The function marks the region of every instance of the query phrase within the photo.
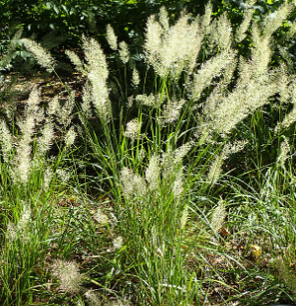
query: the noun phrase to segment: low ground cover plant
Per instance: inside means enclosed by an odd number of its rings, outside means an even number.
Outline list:
[[[0,300],[3,305],[162,305],[262,305],[295,300],[295,209],[294,200],[295,176],[293,166],[294,131],[295,75],[288,56],[281,50],[284,59],[279,66],[270,66],[274,50],[273,35],[294,8],[291,4],[282,4],[275,15],[267,15],[263,24],[252,23],[252,0],[249,9],[239,27],[234,30],[226,15],[213,18],[211,5],[206,6],[204,15],[195,17],[183,12],[176,22],[172,23],[165,8],[148,18],[140,54],[132,54],[127,43],[118,39],[111,25],[106,27],[106,39],[114,53],[107,58],[101,46],[94,38],[82,37],[84,58],[71,51],[65,53],[85,81],[80,99],[68,83],[63,84],[68,96],[56,96],[48,103],[43,102],[38,87],[34,87],[26,103],[17,114],[6,108],[0,123],[0,177],[1,241]],[[31,39],[21,40],[42,67],[56,75],[56,61],[49,52]],[[238,44],[244,40],[247,30],[252,32],[252,45],[249,58],[238,55]],[[292,26],[287,39],[295,32]]]

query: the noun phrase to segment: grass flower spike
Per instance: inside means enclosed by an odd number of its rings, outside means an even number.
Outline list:
[[[120,42],[119,45],[120,49],[119,50],[119,55],[121,60],[125,65],[129,60],[130,54],[127,43],[123,41],[124,42]]]
[[[81,285],[83,281],[83,277],[79,272],[79,267],[77,263],[72,261],[67,261],[58,260],[54,261],[51,267],[52,272],[53,273],[51,274],[59,280],[60,289],[65,292],[74,293],[78,293],[81,289]]]
[[[196,64],[196,60],[201,47],[202,38],[198,22],[196,21],[189,23],[189,15],[183,15],[174,26],[168,28],[168,23],[169,25],[167,14],[164,8],[162,8],[160,16],[161,22],[156,21],[156,16],[151,16],[147,22],[144,48],[145,58],[148,64],[152,66],[157,74],[163,78],[167,75],[169,75],[174,79],[178,79],[182,71],[186,71],[186,73],[191,74]]]
[[[108,23],[106,30],[106,37],[108,42],[111,49],[115,51],[116,49],[117,51],[117,38],[113,29],[111,25],[109,24]]]
[[[83,46],[85,53],[85,57],[87,62],[88,78],[91,84],[91,91],[92,101],[101,119],[107,122],[110,120],[111,114],[111,107],[109,103],[109,91],[107,85],[107,79],[109,74],[107,65],[106,58],[101,47],[94,39],[83,38]]]
[[[38,63],[49,72],[53,72],[55,67],[55,61],[47,51],[37,43],[29,39],[25,38],[24,38],[20,41],[22,41],[27,49],[31,52],[32,52]]]

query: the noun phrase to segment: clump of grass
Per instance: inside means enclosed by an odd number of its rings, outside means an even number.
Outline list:
[[[54,198],[68,185],[68,179],[75,177],[70,172],[72,167],[66,160],[72,156],[76,134],[74,124],[70,125],[72,118],[72,105],[67,111],[67,102],[62,107],[56,97],[47,109],[40,106],[40,90],[35,86],[30,94],[22,115],[18,114],[17,120],[2,118],[0,124],[1,135],[0,140],[0,176],[1,186],[0,191],[1,203],[0,207],[1,213],[1,247],[0,257],[3,264],[0,272],[1,284],[0,300],[3,305],[21,305],[26,301],[33,304],[34,296],[34,287],[44,286],[46,259],[47,254],[52,247],[58,236],[65,235],[63,226],[58,234],[54,232]],[[65,180],[66,172],[69,178]],[[63,128],[58,124],[63,123]],[[40,272],[34,272],[36,268]],[[55,156],[54,151],[58,152]]]
[[[280,214],[272,213],[275,208],[282,211],[276,201],[288,201],[279,189],[293,181],[286,180],[286,164],[290,159],[288,138],[282,143],[277,162],[267,171],[258,186],[246,186],[244,181],[230,176],[223,167],[232,156],[242,151],[252,139],[244,139],[244,131],[240,128],[251,124],[256,115],[280,95],[280,103],[294,103],[293,79],[284,68],[270,68],[272,35],[291,11],[291,5],[285,4],[280,7],[275,21],[271,22],[270,16],[265,20],[269,27],[267,31],[256,24],[251,25],[253,43],[250,58],[246,59],[238,56],[235,43],[242,41],[250,23],[252,11],[247,13],[241,26],[235,32],[226,16],[211,18],[211,5],[206,6],[205,16],[193,18],[184,12],[173,26],[165,8],[148,19],[142,49],[142,64],[138,63],[125,42],[119,42],[111,26],[107,25],[107,40],[123,73],[113,80],[109,70],[110,63],[96,39],[83,37],[84,61],[71,51],[65,52],[76,68],[86,79],[81,103],[76,103],[74,94],[68,86],[69,98],[62,105],[56,96],[45,109],[41,108],[38,88],[32,91],[23,117],[12,123],[0,122],[1,173],[4,219],[2,241],[4,247],[0,257],[5,263],[0,274],[3,285],[1,300],[8,305],[34,302],[34,289],[39,286],[54,287],[53,292],[64,302],[72,299],[73,303],[112,304],[183,305],[201,305],[206,303],[205,290],[218,283],[227,286],[228,278],[220,270],[251,275],[247,270],[244,255],[249,256],[256,269],[260,264],[261,251],[255,257],[247,254],[249,249],[263,250],[252,241],[261,234],[272,242],[265,248],[294,241],[293,221],[272,238],[274,226],[280,224]],[[86,192],[88,187],[97,188],[100,197],[108,195],[108,201],[94,201],[94,212],[71,209],[55,221],[54,205],[50,200],[54,194],[64,192],[71,182],[80,194],[83,190],[81,179]],[[55,73],[55,61],[48,52],[32,41],[25,39],[24,43],[44,69]],[[243,254],[235,254],[228,244],[241,238],[240,233],[249,230]],[[293,123],[293,110],[273,129],[275,138]],[[260,215],[260,211],[275,224],[268,225]],[[48,288],[46,295],[50,302],[55,303]],[[58,149],[55,157],[50,151],[54,144]],[[74,253],[81,261],[81,266],[73,260]],[[74,152],[77,137],[81,147]],[[35,272],[35,267],[43,269],[48,272]],[[207,57],[201,50],[208,50]],[[241,293],[237,288],[237,300]]]

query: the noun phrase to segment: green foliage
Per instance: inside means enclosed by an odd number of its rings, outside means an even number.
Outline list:
[[[135,1],[113,0],[93,0],[89,1],[79,0],[68,0],[61,1],[53,0],[47,1],[35,0],[25,4],[20,0],[15,1],[10,1],[0,2],[0,6],[3,17],[1,21],[2,34],[3,38],[8,38],[9,35],[16,27],[21,25],[24,29],[24,36],[37,35],[37,39],[41,39],[47,33],[54,31],[56,36],[61,35],[67,35],[69,40],[68,44],[72,42],[74,45],[80,38],[82,33],[95,35],[104,35],[105,27],[108,23],[112,24],[115,29],[118,36],[123,40],[128,40],[128,38],[134,40],[142,36],[143,30],[147,19],[150,15],[159,11],[161,6],[165,6],[171,15],[172,20],[176,20],[180,17],[180,12],[184,10],[195,15],[204,13],[204,5],[209,1],[191,0],[174,1],[164,0],[160,1],[142,0]],[[213,1],[216,8],[219,1]]]
[[[16,28],[23,27],[24,31],[23,36],[37,39],[44,47],[49,49],[63,44],[75,46],[79,41],[82,34],[95,36],[98,38],[105,35],[106,24],[112,24],[120,40],[124,40],[130,44],[130,48],[137,50],[143,42],[143,33],[146,21],[149,16],[159,11],[161,6],[165,6],[169,13],[171,22],[176,21],[184,10],[192,15],[203,14],[205,5],[210,1],[190,0],[174,1],[164,0],[160,1],[142,0],[134,1],[112,0],[103,0],[81,1],[74,0],[62,1],[53,0],[48,1],[35,0],[25,4],[18,0],[1,2],[0,7],[3,17],[0,22],[2,30],[2,46],[6,45]],[[215,1],[211,1],[213,8],[213,14],[218,15],[226,13],[234,28],[241,23],[244,13],[250,9],[247,4],[240,1]],[[253,21],[262,23],[266,13],[274,12],[284,1],[258,1],[252,6],[254,10]],[[284,27],[278,31],[275,44],[279,44],[287,49],[290,58],[294,60],[293,56],[296,43],[286,43],[284,35],[291,25],[288,20]],[[245,40],[239,43],[240,53],[246,57],[251,45],[250,32]],[[282,59],[277,51],[274,56],[274,60],[278,62]],[[24,50],[20,49],[19,55],[24,55]],[[293,21],[293,13],[289,20]]]
[[[217,7],[217,13],[218,15],[226,13],[233,26],[236,27],[240,25],[246,12],[252,9],[254,10],[252,20],[254,23],[263,24],[265,23],[265,19],[267,14],[275,14],[281,5],[285,3],[293,3],[293,1],[279,0],[271,0],[267,1],[265,0],[255,1],[250,5],[247,3],[250,1],[230,0],[223,0]],[[295,40],[286,41],[287,33],[291,28],[296,15],[296,10],[294,9],[285,21],[280,29],[276,33],[274,37],[273,44],[275,46],[279,45],[285,49],[287,53],[289,58],[294,62],[294,68],[296,64],[294,55],[295,51]],[[239,45],[239,52],[244,56],[248,55],[248,51],[252,46],[252,42],[249,32],[247,36]],[[282,60],[282,56],[278,50],[273,54],[273,64],[278,65]]]

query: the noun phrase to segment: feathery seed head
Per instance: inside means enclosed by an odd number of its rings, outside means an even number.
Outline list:
[[[211,227],[214,233],[218,233],[216,232],[222,227],[224,220],[226,216],[225,203],[223,200],[220,200],[217,206],[214,210],[211,221]]]
[[[101,301],[98,294],[97,294],[93,291],[91,290],[89,290],[84,294],[86,298],[90,305],[91,306],[101,306]]]
[[[292,81],[292,82],[289,88],[291,93],[291,102],[294,106],[296,103],[296,79],[295,79],[293,80]]]
[[[195,143],[194,141],[190,141],[177,148],[174,152],[174,163],[177,164],[181,164],[183,160],[183,159],[188,153],[194,145]]]
[[[40,100],[39,90],[35,86],[30,95],[28,101],[28,105],[25,112],[27,116],[22,120],[18,122],[22,135],[22,136],[17,146],[16,153],[14,160],[14,169],[12,173],[12,178],[15,183],[21,183],[26,184],[28,180],[30,172],[31,164],[31,154],[32,150],[31,145],[32,139],[35,129],[36,122],[41,121],[39,114],[39,109],[38,104]]]
[[[15,225],[13,223],[9,222],[7,225],[6,234],[6,238],[7,236],[8,241],[12,242],[13,241],[17,238],[17,229]]]
[[[223,159],[223,154],[220,154],[219,156],[218,154],[212,163],[210,167],[209,171],[207,175],[207,179],[210,184],[213,185],[217,182],[219,178],[222,171]]]
[[[50,185],[54,174],[50,167],[49,167],[45,170],[44,175],[44,183],[43,188],[46,192],[47,191]]]
[[[165,105],[163,110],[162,115],[159,119],[160,123],[164,124],[165,123],[170,123],[174,122],[178,120],[180,115],[180,112],[183,106],[186,102],[186,100],[184,99],[180,99],[182,100],[174,101],[169,100],[166,105]]]
[[[32,52],[38,63],[49,72],[53,72],[55,67],[55,62],[53,58],[51,57],[50,53],[45,50],[41,45],[29,39],[25,38],[21,39],[27,49],[31,52]]]
[[[111,117],[111,107],[110,103],[108,99],[109,93],[106,82],[102,82],[104,81],[98,76],[100,75],[93,74],[89,74],[89,78],[92,83],[92,100],[93,104],[99,115],[104,121],[109,122],[109,121]]]
[[[88,65],[87,64],[87,69],[90,73],[94,71],[101,76],[102,79],[105,80],[108,78],[108,74],[109,74],[107,65],[106,58],[100,45],[95,39],[91,38],[89,39],[85,37],[82,38],[83,44],[83,49],[85,53],[85,58]]]
[[[113,241],[113,250],[117,250],[122,248],[123,244],[123,238],[120,236],[116,237]]]
[[[0,145],[4,161],[7,163],[9,161],[11,152],[12,152],[13,146],[13,141],[12,136],[4,120],[2,119],[0,122]]]
[[[279,82],[278,83],[279,99],[280,105],[284,104],[285,103],[289,103],[290,101],[291,96],[292,98],[294,84],[289,84],[289,81],[290,77],[288,76],[287,67],[285,64],[282,64],[279,69],[281,81]]]
[[[54,98],[50,101],[48,106],[48,110],[47,110],[49,115],[52,116],[60,112],[60,105],[58,96],[54,96]]]
[[[132,77],[132,83],[133,87],[136,87],[134,88],[138,87],[139,83],[140,85],[140,78],[138,70],[135,68],[134,70],[133,68]]]
[[[159,104],[155,96],[151,93],[150,94],[148,97],[146,94],[141,95],[137,95],[135,98],[137,102],[147,106],[155,107],[155,108],[159,106]]]
[[[98,208],[93,216],[94,220],[100,224],[105,225],[109,223],[109,219],[107,215],[103,213],[103,211],[99,208]]]
[[[211,29],[210,25],[211,21],[212,11],[212,5],[210,1],[205,7],[205,13],[202,17],[202,22],[201,27],[202,31],[206,34],[208,34]]]
[[[175,176],[175,177],[172,190],[174,195],[174,198],[178,201],[180,201],[182,197],[184,190],[184,180],[183,167],[181,167],[181,168],[177,173]]]
[[[191,91],[191,98],[196,101],[200,98],[202,92],[205,88],[211,84],[213,78],[218,76],[222,74],[223,69],[224,69],[234,61],[236,55],[235,51],[230,50],[228,51],[223,51],[216,56],[210,59],[202,65],[197,74],[194,75]]]
[[[125,65],[129,60],[130,54],[127,43],[123,41],[119,43],[119,55],[121,60]]]
[[[204,123],[199,125],[197,135],[201,135],[205,132],[212,135],[216,133],[223,137],[227,136],[235,126],[258,108],[269,103],[269,98],[277,93],[281,87],[279,85],[280,79],[275,77],[275,73],[267,72],[262,72],[258,75],[258,71],[253,62],[240,61],[240,77],[238,78],[236,86],[231,93],[225,93],[222,95],[218,96],[214,90],[216,96],[215,100],[211,95],[206,101],[204,105],[202,118]]]
[[[254,66],[253,66],[256,70],[258,75],[264,74],[267,71],[269,62],[270,62],[271,56],[272,55],[270,47],[270,36],[265,35],[261,35],[260,30],[257,24],[254,24],[252,28],[252,39],[253,43],[252,54],[252,59],[254,63]]]
[[[244,14],[244,18],[242,22],[238,28],[235,35],[237,37],[235,37],[237,42],[240,42],[245,39],[246,35],[246,31],[247,31],[252,20],[252,17],[255,10],[251,8],[255,3],[257,1],[253,0],[251,0],[246,4],[248,8]]]
[[[146,156],[146,152],[144,148],[142,146],[138,153],[137,158],[137,159],[139,162],[143,161],[143,160]]]
[[[155,15],[151,15],[148,19],[147,22],[145,39],[146,37],[145,44],[146,56],[148,63],[152,64],[157,61],[157,57],[158,53],[161,48],[162,40],[161,38],[164,30],[163,29],[161,25],[155,20]]]
[[[182,163],[183,159],[190,150],[194,144],[194,142],[189,142],[184,144],[180,147],[175,150],[174,151],[170,145],[167,151],[162,154],[161,167],[162,165],[162,174],[164,181],[167,181],[176,180],[176,173],[177,173],[182,170]],[[179,179],[181,178],[180,176]]]
[[[87,82],[83,88],[83,89],[82,101],[81,108],[83,112],[83,116],[87,118],[90,118],[91,116],[91,103],[92,97],[91,86],[92,85]]]
[[[64,184],[68,183],[68,182],[70,178],[70,172],[64,169],[58,169],[56,172],[59,178]]]
[[[227,50],[230,48],[232,40],[232,26],[225,13],[224,14],[214,21],[212,27],[212,31],[210,32],[209,39],[209,45],[213,45],[211,47],[213,50],[213,46],[217,46],[220,50]]]
[[[111,116],[111,107],[108,99],[109,91],[107,85],[108,73],[108,68],[105,56],[100,45],[93,39],[89,39],[83,38],[83,47],[85,54],[86,60],[88,64],[86,68],[89,72],[88,76],[91,86],[92,101],[99,115],[104,121],[108,122]]]
[[[115,34],[114,30],[110,24],[108,24],[106,28],[106,38],[111,49],[115,51],[116,49],[117,51],[117,36]]]
[[[77,263],[73,261],[69,261],[55,260],[52,265],[51,267],[52,273],[52,275],[58,279],[60,283],[60,288],[63,292],[76,293],[80,291],[81,289],[81,285],[83,281],[83,277],[79,272],[79,267]]]
[[[139,175],[134,173],[130,168],[125,167],[121,170],[121,174],[120,178],[124,195],[128,198],[132,198],[132,197],[136,196],[140,197],[145,195],[146,193],[147,188],[145,180],[140,176]]]
[[[81,72],[82,74],[86,74],[86,72],[84,68],[84,66],[78,55],[74,52],[69,50],[66,50],[65,53],[69,58],[70,60],[74,65],[77,71]]]
[[[105,305],[107,306],[131,306],[131,305],[128,301],[121,299],[116,299],[118,300],[107,302],[109,303]]]
[[[290,127],[296,120],[296,105],[294,104],[293,108],[289,113],[285,115],[284,119],[280,122],[278,122],[277,126],[275,128],[275,133],[279,133],[280,130]]]
[[[247,143],[247,141],[236,141],[232,143],[227,143],[224,147],[222,151],[219,155],[216,155],[216,157],[212,163],[209,170],[207,177],[210,184],[215,184],[218,180],[222,171],[223,162],[231,155],[243,150],[243,149]]]
[[[284,166],[286,160],[290,158],[290,150],[289,139],[283,136],[284,139],[283,140],[281,143],[280,148],[280,153],[278,157],[277,162],[281,164],[281,166]]]
[[[284,2],[278,9],[266,17],[265,22],[265,28],[264,26],[265,31],[264,36],[267,37],[272,35],[283,23],[283,22],[288,16],[292,11],[295,5],[294,3],[290,3]]]
[[[174,162],[174,155],[173,150],[171,146],[169,146],[167,150],[162,155],[161,163],[162,171],[162,177],[164,181],[170,181],[175,174],[174,171],[176,167],[175,163]]]
[[[59,112],[57,113],[56,114],[59,119],[59,122],[64,126],[62,127],[67,128],[71,123],[73,116],[72,117],[72,112],[74,107],[73,102],[71,96],[75,93],[72,90],[71,94],[70,98],[69,96],[68,98],[62,107],[61,107]]]
[[[228,158],[229,156],[238,152],[239,152],[244,149],[244,148],[248,142],[247,140],[242,140],[244,141],[236,141],[232,143],[227,143],[223,149],[222,152],[222,157],[224,160]]]
[[[34,131],[35,125],[35,117],[33,113],[29,114],[28,113],[24,119],[22,119],[18,118],[19,121],[17,123],[23,135],[23,139],[30,140],[31,137]]]
[[[42,157],[50,150],[52,143],[52,142],[54,135],[54,127],[52,123],[50,122],[46,124],[45,123],[42,133],[42,137],[39,138],[38,143],[38,151],[36,156],[38,156],[38,158]]]
[[[19,232],[23,233],[26,228],[28,225],[30,221],[31,217],[31,210],[29,206],[30,205],[25,204],[23,207],[23,212],[21,217],[18,223],[17,228]]]
[[[189,15],[182,15],[174,26],[167,28],[168,22],[167,18],[165,17],[166,13],[165,8],[162,8],[160,16],[162,18],[161,21],[165,26],[157,22],[154,15],[149,18],[147,22],[144,47],[145,59],[148,64],[152,66],[157,74],[163,78],[168,75],[177,81],[182,71],[186,71],[187,73],[191,74],[196,64],[196,59],[200,49],[202,38],[200,34],[198,22],[193,22],[189,25]]]
[[[289,51],[288,53],[288,48],[284,47],[278,46],[279,52],[282,57],[285,61],[287,65],[288,70],[293,73],[294,65],[294,63],[291,57]]]
[[[160,23],[162,26],[164,30],[164,31],[168,31],[169,29],[169,22],[168,13],[165,7],[163,5],[160,9],[159,15],[159,19]]]
[[[16,183],[20,183],[25,184],[28,182],[31,166],[31,159],[30,157],[31,149],[29,145],[27,146],[22,146],[17,148],[17,154],[14,160],[15,164],[14,166],[15,168],[12,173],[12,178],[15,184]],[[23,148],[23,150],[20,149]]]
[[[186,225],[188,220],[189,212],[188,205],[186,205],[182,213],[181,219],[180,222],[180,226],[182,230],[184,229]]]
[[[133,119],[127,123],[125,133],[124,131],[124,136],[130,138],[134,140],[140,137],[140,132],[142,124],[142,123],[138,121],[138,118],[135,118]]]
[[[149,188],[151,191],[156,190],[158,189],[160,177],[161,168],[160,167],[160,160],[159,156],[153,155],[155,156],[152,156],[149,162],[148,168],[146,169],[145,174],[146,181],[148,182],[149,186]]]
[[[38,108],[38,106],[41,100],[40,89],[36,86],[34,86],[29,95],[28,102],[27,101],[28,106],[26,110],[27,110],[27,113],[33,112],[37,112]]]
[[[75,130],[74,126],[71,126],[66,135],[65,136],[65,144],[66,148],[67,148],[71,147],[74,143],[77,136],[77,134]]]
[[[234,77],[234,73],[237,67],[238,63],[237,59],[233,59],[233,61],[228,64],[223,70],[223,76],[221,80],[217,85],[217,90],[223,91],[225,88],[227,91],[227,86],[229,86]]]
[[[0,61],[0,71],[8,69],[11,67],[11,62],[13,58],[14,52],[17,46],[18,42],[22,35],[23,31],[22,29],[19,29],[14,35],[12,39],[10,41],[8,45],[7,47],[6,45],[6,51],[3,55]],[[0,79],[1,81],[1,77],[0,75]]]
[[[288,91],[290,98],[291,96],[290,102],[293,106],[292,110],[288,113],[287,113],[284,118],[280,123],[279,121],[277,125],[275,128],[275,133],[277,133],[281,130],[287,128],[289,128],[296,120],[296,89],[295,80],[292,80],[291,84],[288,88],[287,93]],[[287,95],[285,98],[288,98]],[[283,100],[282,102],[284,102],[284,98]],[[286,103],[289,101],[285,101]]]
[[[128,99],[127,103],[127,107],[129,108],[133,107],[134,101],[135,100],[134,96],[129,96]]]

